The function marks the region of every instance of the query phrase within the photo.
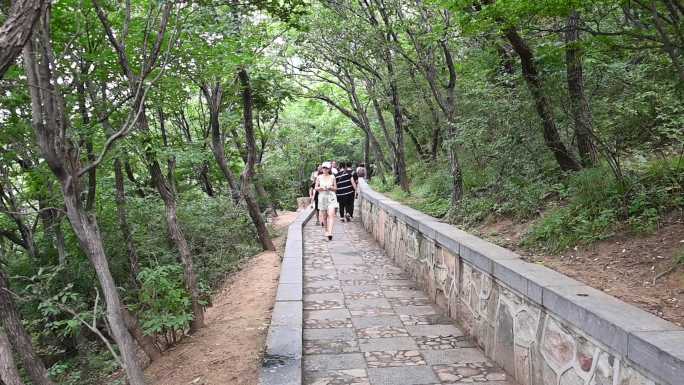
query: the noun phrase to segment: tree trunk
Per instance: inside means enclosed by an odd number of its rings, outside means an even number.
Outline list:
[[[21,317],[17,309],[10,291],[8,277],[4,271],[0,269],[0,314],[2,314],[0,321],[0,328],[4,327],[4,331],[7,335],[8,339],[20,358],[24,368],[33,384],[38,385],[55,385],[48,377],[47,371],[42,361],[33,348],[31,337],[25,330],[21,321]]]
[[[53,229],[55,237],[55,243],[58,255],[58,262],[60,266],[66,266],[67,262],[66,258],[67,258],[66,248],[64,234],[62,228],[62,221],[60,216],[53,223]]]
[[[2,324],[0,322],[0,383],[7,385],[24,385],[15,363],[13,353],[10,342]]]
[[[42,14],[46,13],[46,1],[42,0],[17,0],[12,2],[9,13],[0,29],[0,79],[15,61],[16,57],[21,53],[22,49],[30,37],[34,26]]]
[[[407,125],[404,126],[406,132],[414,145],[414,147],[419,158],[420,159],[426,162],[430,162],[431,158],[428,154],[426,154],[420,142],[414,132],[410,129],[411,128]]]
[[[94,216],[88,215],[81,205],[73,184],[63,186],[63,193],[69,219],[82,249],[88,256],[97,274],[105,299],[107,320],[114,338],[119,348],[124,368],[131,385],[144,385],[144,377],[137,360],[134,343],[131,335],[125,325],[122,305],[118,293],[118,288],[110,272],[97,222]]]
[[[115,197],[117,209],[117,216],[121,234],[124,239],[129,260],[130,274],[131,283],[134,288],[140,289],[138,278],[140,271],[139,260],[135,243],[127,219],[126,198],[125,194],[124,177],[120,158],[114,158],[115,185],[116,193]]]
[[[151,336],[145,335],[136,316],[132,314],[125,308],[122,308],[122,312],[125,324],[131,334],[141,348],[146,353],[151,363],[161,358],[161,353]]]
[[[565,146],[562,141],[555,123],[555,119],[552,106],[550,101],[543,89],[543,85],[534,59],[532,50],[514,28],[509,27],[503,32],[520,58],[523,76],[534,99],[537,112],[542,122],[544,139],[547,147],[551,150],[558,164],[563,171],[577,171],[581,169],[581,166]]]
[[[41,27],[34,44],[30,39],[24,47],[23,61],[29,85],[32,114],[32,126],[42,155],[55,177],[59,180],[66,208],[66,212],[81,247],[94,268],[104,295],[108,322],[120,351],[125,372],[131,385],[144,385],[144,378],[142,370],[136,360],[135,348],[131,336],[123,323],[120,300],[117,286],[110,272],[96,218],[85,211],[80,198],[82,192],[79,186],[80,161],[70,142],[64,140],[68,123],[63,110],[64,104],[63,95],[53,86],[50,59],[53,55],[51,47],[48,16],[41,19]],[[33,384],[51,384],[42,365],[37,358],[23,364],[36,376]],[[22,349],[15,345],[15,349],[22,354]]]
[[[443,110],[446,116],[447,124],[447,131],[452,141],[449,143],[448,150],[452,179],[452,187],[451,204],[453,208],[459,206],[464,194],[462,170],[458,156],[457,145],[453,141],[458,135],[456,123],[456,110],[457,106],[456,95],[457,72],[453,58],[446,41],[442,40],[440,43],[449,74],[449,81],[446,87],[446,98],[436,98],[438,103],[443,99],[444,108]],[[435,85],[433,82],[432,87],[436,90]]]
[[[684,65],[680,62],[681,51],[681,47],[677,47],[670,39],[667,33],[666,28],[657,9],[656,1],[652,0],[650,2],[650,8],[654,22],[654,25],[659,36],[663,51],[669,56],[674,67],[679,77],[679,81],[680,85],[684,85]],[[682,28],[679,24],[676,28]]]
[[[209,167],[208,162],[204,161],[199,168],[198,173],[198,178],[201,189],[210,197],[214,197],[216,193],[215,192],[213,187],[211,181],[209,174]]]
[[[249,214],[256,228],[257,234],[264,250],[275,250],[275,246],[270,238],[265,222],[261,214],[257,203],[252,193],[255,162],[256,162],[256,143],[253,124],[253,99],[251,83],[247,72],[244,68],[237,72],[242,90],[243,112],[243,121],[245,132],[245,139],[247,150],[247,162],[243,176],[242,194],[248,209]]]
[[[157,189],[165,205],[165,217],[170,237],[178,250],[181,263],[184,269],[184,282],[186,289],[190,295],[193,315],[190,331],[194,333],[204,326],[204,311],[200,301],[200,295],[196,276],[194,269],[192,255],[189,246],[180,226],[178,221],[176,199],[173,188],[163,174],[160,166],[153,153],[148,152],[146,155],[148,166],[152,179],[153,183]]]
[[[386,141],[391,151],[390,152],[392,159],[393,164],[395,163],[396,145],[393,139],[390,134],[383,113],[383,111],[376,97],[372,97],[371,99],[375,112],[376,110],[376,115],[379,124],[381,128]]]
[[[240,197],[239,190],[234,174],[230,169],[225,155],[224,140],[224,136],[221,130],[219,117],[221,109],[223,90],[221,84],[216,83],[212,90],[207,83],[201,87],[207,101],[210,117],[210,124],[212,152],[217,163],[221,171],[228,183],[233,201],[237,206]]]
[[[325,102],[329,105],[335,108],[347,117],[369,137],[369,145],[374,154],[379,165],[385,168],[389,168],[390,166],[386,159],[381,146],[371,129],[366,112],[356,104],[354,97],[354,92],[352,88],[351,101],[355,110],[355,114],[329,98],[322,95],[316,96],[316,98]]]
[[[26,224],[26,217],[20,212],[21,210],[17,203],[15,194],[11,187],[5,189],[1,183],[0,185],[0,209],[12,219],[17,227],[21,236],[21,241],[19,242],[33,260],[38,262],[38,251],[34,236],[34,231],[32,227]]]
[[[135,174],[130,163],[128,159],[124,159],[124,170],[129,181],[134,184],[135,188],[136,195],[137,195],[141,198],[145,198],[147,194],[143,190],[141,184],[139,184],[135,176]]]
[[[50,243],[54,244],[58,257],[58,264],[61,266],[66,266],[66,251],[64,235],[61,227],[62,217],[58,210],[51,208],[48,199],[53,195],[54,189],[54,185],[51,180],[47,185],[47,193],[39,198],[38,201],[40,212],[40,217],[43,223],[44,231],[47,238]]]
[[[395,133],[394,138],[395,142],[394,161],[394,167],[395,181],[405,192],[409,192],[410,188],[406,170],[405,152],[404,135],[402,107],[398,89],[391,50],[386,46],[384,58],[388,73],[391,103],[393,110],[393,117]],[[389,45],[389,39],[384,43]]]
[[[576,138],[578,150],[583,167],[593,167],[597,162],[597,149],[593,139],[593,128],[591,111],[584,90],[582,56],[583,54],[579,39],[579,31],[580,15],[576,10],[568,17],[567,26],[567,30],[565,34],[566,46],[566,61],[567,81]]]
[[[403,134],[403,120],[398,92],[396,84],[390,86],[392,97],[392,102],[394,109],[394,115],[395,137],[396,145],[394,173],[395,171],[395,181],[405,192],[409,192],[409,184],[406,172],[405,152],[405,148]]]
[[[364,149],[363,156],[364,166],[366,170],[366,178],[369,182],[371,180],[370,165],[370,138],[368,133],[366,133],[364,143]]]
[[[277,210],[273,202],[268,193],[263,186],[260,180],[258,178],[254,182],[255,189],[258,196],[260,200],[262,200],[269,210],[274,217],[278,216]]]

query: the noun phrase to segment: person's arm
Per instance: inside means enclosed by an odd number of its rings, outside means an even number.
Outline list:
[[[333,182],[331,190],[336,192],[337,188],[336,178],[333,178]]]
[[[315,190],[320,192],[324,191],[324,189],[320,187],[320,178],[317,177],[316,179],[315,186]]]

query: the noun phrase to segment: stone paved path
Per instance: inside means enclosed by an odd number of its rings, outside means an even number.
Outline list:
[[[327,241],[320,226],[312,219],[305,228],[304,235],[304,385],[373,385],[464,384],[513,385],[502,370],[492,364],[474,344],[470,342],[456,326],[434,306],[401,269],[395,265],[357,220],[350,223],[336,223],[333,241]]]

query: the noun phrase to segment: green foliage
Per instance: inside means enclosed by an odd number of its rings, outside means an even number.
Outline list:
[[[140,316],[144,332],[149,335],[164,334],[169,331],[183,331],[192,319],[192,313],[190,307],[190,299],[183,286],[182,277],[183,270],[182,266],[175,264],[167,264],[162,266],[143,268],[138,276],[141,287],[139,291],[139,301],[134,308]]]
[[[159,48],[161,53],[145,83],[148,128],[133,130],[104,156],[91,185],[89,175],[80,176],[81,202],[97,221],[110,269],[125,304],[138,315],[147,333],[165,337],[188,326],[191,312],[176,248],[169,237],[164,206],[150,174],[149,156],[155,156],[173,191],[179,222],[192,254],[204,301],[246,257],[259,251],[253,226],[242,204],[234,204],[223,173],[215,162],[208,110],[212,102],[199,88],[221,90],[218,121],[228,165],[240,185],[246,159],[242,94],[235,73],[246,68],[251,76],[258,162],[256,179],[268,194],[258,196],[260,208],[295,209],[296,197],[308,195],[311,173],[321,161],[370,159],[374,187],[421,211],[467,228],[501,216],[534,223],[524,240],[525,246],[556,251],[604,239],[622,228],[641,234],[656,231],[669,211],[684,208],[684,130],[683,80],[665,46],[683,47],[680,16],[664,2],[655,2],[656,14],[647,3],[606,0],[546,1],[504,0],[476,4],[464,0],[356,2],[320,2],[261,0],[233,3],[214,1],[175,5]],[[51,374],[64,384],[96,384],[115,369],[101,343],[85,332],[79,317],[103,325],[103,308],[94,271],[63,212],[65,206],[59,184],[35,141],[29,88],[21,66],[13,66],[0,81],[0,253],[14,289],[24,297],[18,304],[40,355],[53,364]],[[73,163],[88,164],[104,149],[106,140],[134,115],[130,86],[91,4],[67,0],[53,3],[50,23],[55,93],[64,95],[65,138],[72,140]],[[569,47],[582,49],[583,86],[601,164],[575,173],[562,173],[545,140],[535,98],[521,72],[519,58],[505,33],[514,29],[531,49],[540,84],[562,143],[578,158],[578,142],[568,86],[566,55]],[[116,37],[124,40],[133,74],[141,76],[144,56],[154,49],[160,2],[131,1],[130,20],[122,2],[103,0],[102,5]],[[405,157],[412,190],[409,194],[395,186],[392,171],[398,140],[394,116],[401,111]],[[464,195],[457,207],[451,207],[452,179],[448,157],[448,148],[456,149],[463,178]],[[124,206],[117,199],[113,168],[114,157],[126,164]],[[581,16],[580,40],[567,44],[563,36],[572,10]],[[135,249],[140,266],[139,288],[131,280],[130,244]],[[450,79],[445,52],[450,52],[456,73],[453,94],[445,88]],[[661,29],[655,29],[654,14],[669,17]],[[368,154],[363,153],[367,131],[375,139]],[[120,215],[127,219],[131,235],[123,234]],[[450,119],[445,104],[452,100],[455,113]]]
[[[540,246],[553,251],[561,251],[578,244],[586,244],[610,237],[620,226],[625,225],[635,233],[650,233],[658,228],[662,216],[671,210],[684,207],[682,196],[682,177],[684,169],[678,158],[651,161],[633,171],[624,187],[605,167],[585,170],[569,177],[562,192],[563,202],[561,206],[548,208],[546,212],[531,228],[524,241],[526,246]]]
[[[51,378],[61,385],[70,385],[101,384],[108,380],[109,376],[120,369],[114,360],[112,360],[109,352],[102,350],[100,344],[93,342],[85,342],[78,348],[83,354],[60,361],[51,366],[48,371]],[[109,384],[114,385],[114,383]]]
[[[388,193],[391,197],[432,216],[440,218],[446,215],[450,207],[450,201],[451,181],[446,166],[433,164],[427,167],[420,165],[409,170],[413,187],[410,194],[408,194],[392,183],[388,183],[392,178],[387,176],[384,183],[380,177],[373,178],[371,184],[378,191]]]
[[[239,266],[239,262],[249,256],[256,254],[260,249],[256,241],[256,234],[249,217],[243,207],[234,205],[230,198],[225,196],[210,198],[203,194],[186,194],[181,200],[186,203],[179,207],[179,218],[183,225],[183,229],[194,256],[196,272],[201,281],[209,288],[213,290],[220,286],[229,273],[234,272]],[[208,291],[205,296],[209,295]]]

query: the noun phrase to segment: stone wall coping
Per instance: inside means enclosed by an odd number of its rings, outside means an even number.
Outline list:
[[[314,214],[314,209],[306,208],[299,213],[297,217],[288,228],[276,298],[271,318],[259,380],[260,385],[302,385],[303,323],[303,227]]]
[[[666,384],[677,385],[684,383],[684,329],[634,306],[628,304],[602,291],[593,288],[546,267],[525,261],[517,254],[397,202],[373,190],[364,180],[360,179],[360,196],[415,229],[425,237],[434,241],[478,269],[491,275],[496,279],[531,302],[541,306],[554,316],[566,322],[632,362],[638,367]]]

